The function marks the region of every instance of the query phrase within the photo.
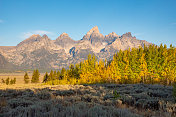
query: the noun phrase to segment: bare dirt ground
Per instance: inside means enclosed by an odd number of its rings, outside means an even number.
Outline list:
[[[0,117],[174,117],[176,110],[176,105],[173,98],[172,94],[172,90],[173,90],[171,86],[153,85],[139,84],[125,84],[121,85],[113,84],[107,84],[85,85],[60,85],[50,86],[38,84],[28,85],[10,85],[6,87],[2,86],[0,88]]]

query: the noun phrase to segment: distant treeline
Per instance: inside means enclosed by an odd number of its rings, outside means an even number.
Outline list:
[[[32,76],[31,83],[39,83],[39,80],[40,74],[38,69],[36,69],[35,71],[34,69]],[[27,84],[30,82],[30,79],[27,72],[26,72],[24,76],[24,83]]]
[[[162,44],[159,46],[153,45],[136,48],[129,49],[124,51],[120,51],[116,53],[113,57],[113,60],[108,62],[107,60],[100,60],[98,61],[94,55],[88,55],[88,59],[75,65],[71,64],[68,70],[64,69],[63,67],[61,71],[51,71],[48,75],[47,71],[46,73],[43,80],[44,83],[49,84],[55,85],[56,84],[83,84],[106,83],[113,83],[124,84],[131,83],[129,84],[138,83],[143,83],[152,84],[157,83],[166,85],[170,85],[175,82],[176,78],[176,48],[171,45],[168,49],[166,45],[163,46]]]
[[[3,83],[7,85],[17,84],[16,83],[16,78],[12,79],[11,80],[8,76],[8,78],[4,79],[6,80],[2,79],[1,78],[2,82]]]

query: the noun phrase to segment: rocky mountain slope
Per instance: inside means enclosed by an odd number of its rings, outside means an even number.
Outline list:
[[[115,53],[121,49],[121,50],[125,50],[129,48],[137,47],[145,45],[149,45],[152,44],[144,40],[139,40],[135,38],[137,37],[132,36],[130,32],[127,33],[120,36],[113,32],[106,35],[105,36],[100,33],[97,26],[95,26],[89,31],[83,37],[81,40],[76,41],[70,38],[68,34],[66,33],[61,34],[56,40],[52,40],[46,35],[41,36],[39,35],[33,35],[20,43],[16,46],[10,47],[0,47],[1,61],[2,62],[3,60],[3,65],[2,69],[8,65],[9,64],[14,64],[11,66],[18,66],[18,68],[23,69],[36,69],[34,68],[43,69],[60,69],[63,67],[68,67],[70,63],[76,63],[81,61],[87,58],[87,55],[90,53],[96,55],[98,59],[100,59],[111,58],[114,54]]]
[[[7,70],[17,68],[17,66],[13,65],[13,64],[8,62],[4,57],[4,56],[0,54],[0,70],[3,71],[9,71]]]

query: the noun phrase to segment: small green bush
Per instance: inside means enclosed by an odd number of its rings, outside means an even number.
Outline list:
[[[1,79],[3,84],[4,82],[5,84],[5,80],[3,79]]]
[[[116,90],[113,92],[113,94],[115,99],[117,99],[121,98],[120,94],[118,94]]]
[[[9,76],[6,80],[6,85],[9,85],[10,81]]]
[[[16,84],[16,78],[12,79],[11,80],[8,76],[8,78],[4,80],[5,79],[1,79],[3,84],[4,82],[7,86],[8,85]]]

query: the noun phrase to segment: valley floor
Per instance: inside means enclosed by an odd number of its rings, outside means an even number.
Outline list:
[[[0,86],[0,117],[174,117],[176,112],[176,105],[173,98],[172,93],[173,88],[170,86],[157,85],[137,84],[124,84],[120,85],[114,84],[105,84],[83,85],[58,85],[50,86],[38,84],[30,84],[28,85],[18,85]]]

